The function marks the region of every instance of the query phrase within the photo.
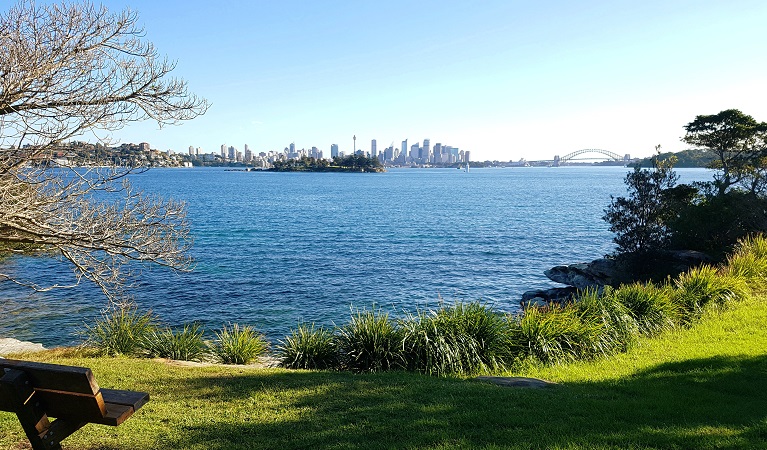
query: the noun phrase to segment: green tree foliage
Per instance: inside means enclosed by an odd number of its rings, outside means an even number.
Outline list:
[[[729,109],[713,115],[700,115],[685,126],[686,134],[682,139],[685,143],[714,152],[716,156],[710,167],[719,170],[712,183],[717,195],[723,195],[732,187],[738,185],[754,193],[763,194],[767,185],[764,167],[764,159],[767,154],[767,123],[760,122],[736,109]]]
[[[614,241],[617,245],[616,254],[630,253],[644,254],[665,248],[670,238],[669,221],[677,215],[681,205],[685,204],[694,193],[694,189],[686,185],[675,186],[679,176],[673,171],[674,159],[662,160],[656,157],[650,170],[637,167],[624,178],[629,192],[628,197],[613,197],[610,205],[602,218],[610,224],[610,231],[616,233]]]

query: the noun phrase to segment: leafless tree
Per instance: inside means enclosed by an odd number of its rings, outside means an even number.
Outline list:
[[[85,168],[77,167],[51,167],[53,151],[67,141],[86,134],[107,140],[109,133],[133,121],[154,120],[161,126],[176,124],[204,113],[208,106],[206,101],[188,92],[186,82],[169,76],[176,64],[158,56],[153,44],[146,41],[135,12],[127,10],[115,14],[87,2],[38,6],[31,0],[22,0],[0,17],[0,251],[47,252],[63,259],[74,269],[76,285],[84,278],[97,283],[111,301],[121,299],[135,261],[155,263],[180,270],[190,270],[192,262],[187,252],[191,243],[184,204],[145,194],[132,189],[126,176],[136,167]],[[35,282],[4,272],[0,266],[0,281],[15,282],[39,291],[64,286]]]

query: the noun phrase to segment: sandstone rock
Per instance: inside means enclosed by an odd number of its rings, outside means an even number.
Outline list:
[[[537,388],[536,389],[552,387],[556,385],[556,383],[540,379],[524,377],[508,377],[486,376],[479,376],[475,378],[478,381],[490,383],[505,387]]]
[[[42,351],[46,349],[41,344],[16,340],[12,338],[0,338],[0,356],[4,356],[13,353],[18,353]]]

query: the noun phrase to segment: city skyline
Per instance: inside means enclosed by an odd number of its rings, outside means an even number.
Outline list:
[[[767,4],[754,0],[715,1],[581,2],[535,3],[493,0],[476,5],[450,1],[407,2],[396,0],[386,4],[278,2],[234,2],[223,5],[191,0],[180,9],[177,3],[137,0],[132,3],[146,29],[146,38],[178,65],[172,75],[187,79],[190,89],[212,103],[207,114],[181,126],[160,128],[148,121],[110,133],[113,140],[123,142],[150,141],[156,149],[182,152],[191,145],[211,151],[224,142],[248,142],[252,149],[281,149],[285,142],[324,146],[327,153],[331,143],[347,148],[377,139],[379,149],[406,136],[428,135],[472,151],[476,160],[546,159],[584,148],[595,148],[647,157],[659,143],[667,151],[683,150],[683,126],[697,116],[735,107],[759,120],[767,120],[767,96],[762,85],[767,76],[767,62],[758,56],[767,33],[762,25],[767,16]],[[103,3],[114,12],[125,7],[124,1],[107,0]]]

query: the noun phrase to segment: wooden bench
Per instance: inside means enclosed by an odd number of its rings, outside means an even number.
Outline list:
[[[147,393],[99,388],[90,369],[86,368],[6,359],[0,359],[0,411],[15,412],[31,444],[33,449],[61,449],[60,442],[88,423],[95,423],[113,426],[119,425],[150,399]],[[53,417],[57,419],[50,422],[49,417]]]

